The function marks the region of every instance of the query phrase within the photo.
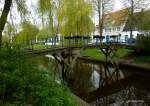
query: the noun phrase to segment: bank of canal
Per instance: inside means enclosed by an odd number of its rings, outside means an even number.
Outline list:
[[[92,105],[100,106],[107,105],[118,104],[118,105],[131,103],[131,105],[133,101],[130,100],[137,100],[136,104],[143,104],[150,105],[149,100],[150,102],[150,87],[149,83],[150,79],[150,74],[148,74],[147,70],[149,69],[145,70],[142,74],[141,68],[140,70],[139,67],[135,68],[134,66],[129,68],[131,68],[132,69],[127,68],[127,64],[125,65],[120,64],[119,75],[119,80],[115,80],[114,76],[113,78],[112,76],[113,82],[108,80],[107,84],[103,83],[102,83],[106,77],[104,73],[104,64],[101,62],[95,59],[94,60],[87,58],[88,57],[84,58],[83,57],[78,59],[73,69],[67,75],[67,81],[66,81],[68,86],[73,93],[78,96]],[[42,67],[49,70],[54,76],[57,82],[60,83],[61,74],[60,67],[56,61],[50,56],[49,57],[41,56],[36,56],[38,57],[34,57],[38,65],[40,69]],[[110,64],[109,70],[113,73],[114,69],[113,69]]]

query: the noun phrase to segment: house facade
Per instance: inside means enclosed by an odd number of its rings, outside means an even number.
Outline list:
[[[104,17],[104,25],[103,32],[103,36],[105,36],[104,43],[106,40],[106,36],[111,38],[109,39],[112,40],[111,36],[118,36],[119,34],[119,42],[125,42],[129,39],[127,38],[130,38],[130,30],[127,30],[126,26],[128,19],[128,9],[125,9],[121,10],[107,14]],[[142,34],[139,31],[134,29],[133,32],[132,37],[135,38],[136,38],[138,34]],[[96,25],[96,29],[95,27],[96,30],[94,34],[96,35],[100,35],[99,32],[99,25]]]

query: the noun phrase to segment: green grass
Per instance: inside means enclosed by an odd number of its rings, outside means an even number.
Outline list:
[[[50,45],[38,44],[34,44],[33,46],[34,50],[36,50],[48,48],[52,48],[52,46]],[[55,45],[57,46],[53,46],[55,47],[59,47],[59,45]]]
[[[33,48],[36,49],[42,49],[46,48],[46,45],[42,44],[34,44]]]
[[[81,56],[87,56],[98,59],[104,60],[105,58],[104,54],[103,54],[97,49],[87,49],[81,52]]]
[[[96,59],[105,60],[105,57],[103,53],[98,49],[87,49],[81,52],[81,56],[88,56]],[[117,58],[116,56],[114,59],[116,60],[117,59],[121,59],[125,57],[129,54],[130,50],[126,49],[118,49],[116,53]]]
[[[119,49],[116,53],[118,57],[119,58],[123,58],[127,56],[128,56],[128,55],[131,51],[132,50],[124,49]]]

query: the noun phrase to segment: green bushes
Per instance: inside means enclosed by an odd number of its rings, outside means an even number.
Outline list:
[[[0,50],[0,106],[76,106],[77,104],[70,96],[68,92],[68,89],[62,85],[56,83],[49,74],[46,70],[40,70],[29,62],[26,57],[22,52],[13,50]]]
[[[148,35],[143,36],[145,35],[141,35],[137,36],[137,49],[141,51],[150,51],[150,34],[146,34]]]

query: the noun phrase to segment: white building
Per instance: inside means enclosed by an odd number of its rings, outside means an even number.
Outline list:
[[[106,36],[110,36],[109,37],[116,35],[120,35],[119,41],[123,42],[127,41],[128,38],[130,38],[130,32],[128,28],[127,29],[128,13],[128,9],[125,9],[121,10],[107,14],[104,17],[104,22],[103,37],[104,35],[106,39]],[[140,32],[134,29],[137,29],[135,28],[134,27],[133,34],[133,38],[136,38],[137,35],[141,33]],[[94,34],[96,35],[100,35],[99,32],[99,25],[96,25],[96,30]],[[105,38],[104,42],[106,40]]]

